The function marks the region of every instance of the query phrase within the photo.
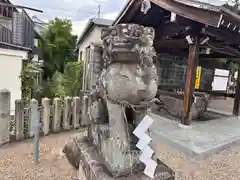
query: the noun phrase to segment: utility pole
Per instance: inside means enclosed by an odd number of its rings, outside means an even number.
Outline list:
[[[101,5],[99,4],[98,7],[97,16],[100,20],[101,14]]]

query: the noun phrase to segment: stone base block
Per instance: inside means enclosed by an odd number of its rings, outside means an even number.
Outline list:
[[[135,173],[129,174],[131,175],[116,178],[112,177],[105,167],[104,169],[103,161],[99,155],[96,149],[93,145],[91,145],[84,141],[83,140],[80,144],[80,155],[81,153],[80,162],[80,167],[83,171],[85,174],[87,180],[137,180],[148,180],[152,179],[143,174],[143,172]],[[174,180],[175,178],[175,174],[172,169],[171,169],[164,164],[160,161],[157,163],[159,164],[156,170],[154,179],[152,180]]]

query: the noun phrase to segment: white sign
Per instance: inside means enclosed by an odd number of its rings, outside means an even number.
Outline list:
[[[214,78],[212,85],[212,90],[215,91],[226,91],[227,89],[229,77],[229,72],[228,70],[220,69],[215,69],[215,73]]]
[[[227,90],[228,78],[222,77],[214,77],[214,80],[212,84],[212,90],[219,91],[225,91]]]
[[[223,76],[228,77],[229,75],[229,70],[219,69],[215,69],[215,76]]]

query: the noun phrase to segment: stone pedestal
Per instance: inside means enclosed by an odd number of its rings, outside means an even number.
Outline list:
[[[137,172],[133,172],[126,176],[118,177],[112,177],[105,167],[104,166],[103,160],[99,157],[101,157],[98,153],[98,152],[94,146],[89,144],[88,142],[83,140],[83,141],[79,143],[80,155],[80,168],[82,168],[85,174],[86,178],[86,179],[91,180],[139,180],[148,180],[152,179],[143,174],[143,171]],[[159,160],[158,165],[153,180],[174,180],[175,174],[171,169],[161,162]]]

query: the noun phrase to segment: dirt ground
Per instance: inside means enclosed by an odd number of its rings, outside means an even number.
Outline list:
[[[68,133],[63,133],[52,135],[47,136],[41,139],[40,144],[39,165],[35,165],[33,161],[33,140],[28,140],[24,142],[19,142],[0,147],[0,179],[3,180],[65,180],[72,180],[77,179],[76,170],[69,164],[64,156],[61,152],[61,150],[70,136],[74,135],[77,132],[66,132]]]

